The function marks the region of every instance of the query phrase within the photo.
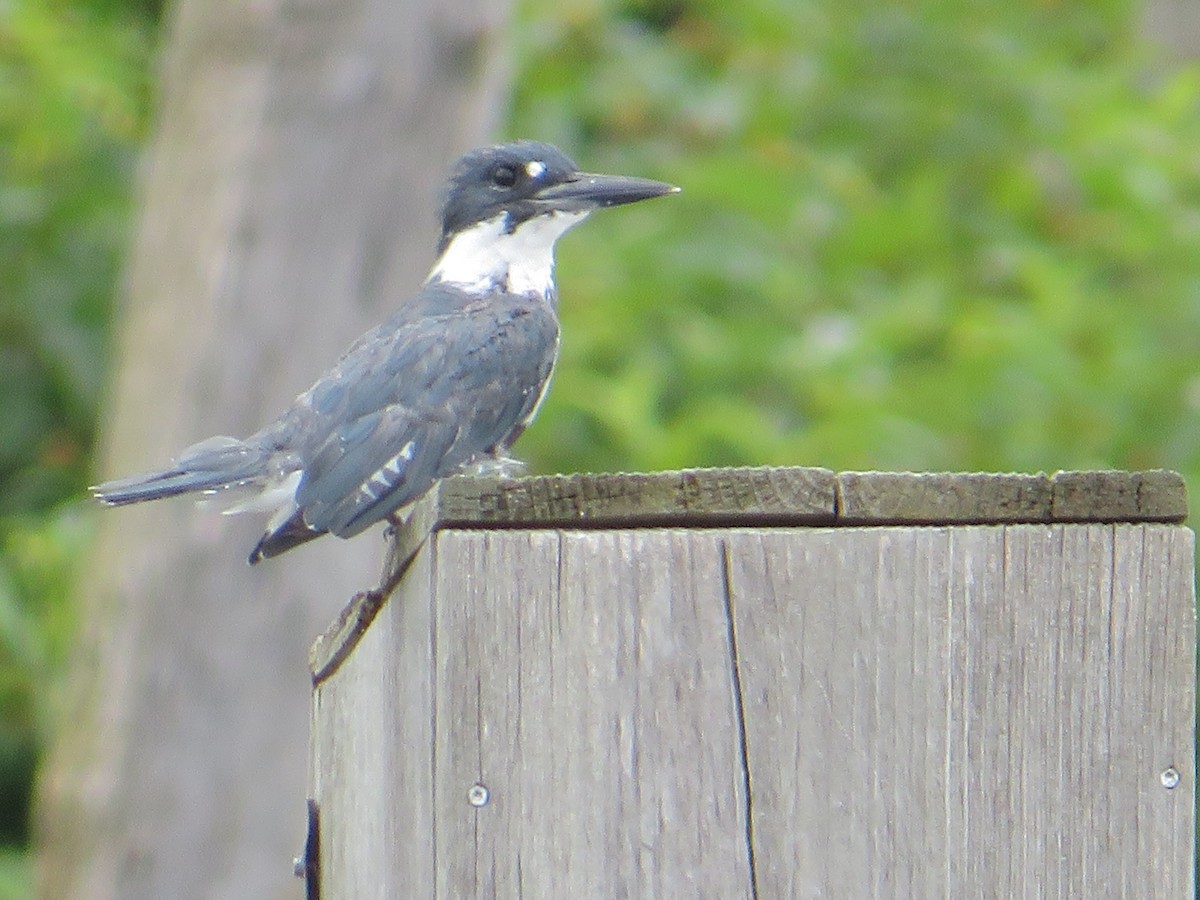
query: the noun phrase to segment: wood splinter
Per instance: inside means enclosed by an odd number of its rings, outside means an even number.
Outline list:
[[[318,686],[337,672],[358,644],[377,615],[401,581],[429,537],[435,522],[436,501],[428,496],[418,502],[404,520],[393,520],[384,536],[390,541],[378,587],[355,593],[328,629],[314,641],[309,654],[309,668],[314,687]]]

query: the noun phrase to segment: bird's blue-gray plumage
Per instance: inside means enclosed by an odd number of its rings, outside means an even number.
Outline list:
[[[675,189],[658,181],[580,174],[569,159],[549,145],[526,141],[475,150],[458,161],[445,200],[438,261],[424,287],[391,318],[356,341],[343,357],[277,420],[245,440],[215,437],[185,450],[171,467],[148,475],[108,482],[92,489],[103,503],[119,505],[192,492],[213,493],[237,486],[261,489],[277,512],[251,556],[253,563],[326,533],[348,538],[404,510],[440,479],[489,460],[502,460],[535,413],[554,366],[559,339],[551,254],[555,238],[593,209],[659,196]]]
[[[485,457],[501,457],[515,439],[532,411],[553,367],[558,331],[552,298],[502,294],[479,298],[434,281],[416,299],[416,309],[406,309],[356,343],[339,364],[298,401],[263,437],[267,441],[295,452],[303,472],[294,498],[307,527],[348,538],[418,498],[435,481]]]

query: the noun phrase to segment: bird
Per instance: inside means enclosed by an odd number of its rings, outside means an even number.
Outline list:
[[[184,449],[165,469],[97,484],[89,490],[103,505],[120,506],[185,494],[251,496],[229,507],[225,512],[270,512],[265,530],[248,557],[252,565],[326,534],[349,539],[383,520],[397,527],[414,504],[442,479],[468,470],[510,473],[517,464],[508,450],[531,423],[544,399],[558,355],[559,329],[553,248],[558,238],[597,209],[628,204],[677,192],[675,185],[643,178],[585,173],[559,149],[543,141],[521,140],[478,148],[456,160],[444,191],[436,259],[422,286],[388,319],[356,340],[332,367],[272,422],[247,438],[215,436]]]

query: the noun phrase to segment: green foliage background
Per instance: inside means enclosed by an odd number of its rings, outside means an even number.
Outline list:
[[[73,567],[88,539],[87,521],[77,501],[87,477],[107,359],[108,323],[128,233],[136,156],[149,111],[149,64],[156,10],[110,0],[9,0],[0,7],[0,649],[0,900],[32,895],[25,845],[28,840],[28,807],[33,768],[47,730],[46,685],[61,668],[71,634]]]
[[[1175,467],[1200,486],[1200,69],[1160,66],[1135,39],[1134,8],[1125,2],[921,0],[898,7],[862,1],[524,0],[514,34],[517,77],[506,132],[558,142],[589,168],[666,178],[686,188],[678,197],[601,216],[564,240],[559,255],[564,344],[555,384],[537,424],[517,448],[542,472],[773,463],[842,468],[1035,470],[1094,467]],[[89,532],[77,499],[86,482],[107,360],[108,319],[128,238],[135,165],[151,107],[150,65],[159,12],[153,0],[9,0],[0,11],[0,542],[0,841],[21,846],[30,772],[44,732],[40,686],[58,669],[70,634],[72,565]],[[0,853],[0,900],[28,890],[20,854]]]
[[[819,4],[780,0],[714,3],[548,3],[524,35],[511,133],[547,135],[595,166],[661,175],[685,186],[684,195],[595,222],[564,240],[559,266],[564,324],[563,360],[543,416],[522,447],[548,469],[775,463],[879,468],[1021,470],[1169,466],[1195,474],[1200,456],[1200,256],[1200,85],[1196,69],[1155,74],[1132,41],[1126,4],[926,2],[899,8],[870,3]]]

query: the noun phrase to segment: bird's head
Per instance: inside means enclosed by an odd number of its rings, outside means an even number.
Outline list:
[[[573,161],[552,145],[533,141],[518,141],[474,150],[458,160],[448,183],[443,209],[439,259],[430,277],[474,288],[503,281],[506,289],[549,291],[553,265],[552,251],[555,240],[597,208],[621,205],[676,192],[680,189],[662,182],[632,177],[581,173]],[[546,288],[534,282],[546,281]]]

